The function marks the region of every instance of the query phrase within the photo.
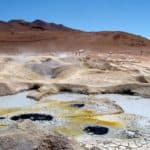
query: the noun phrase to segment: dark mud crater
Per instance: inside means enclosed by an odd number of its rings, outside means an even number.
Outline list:
[[[85,128],[84,127],[84,132],[85,132],[89,134],[102,135],[107,134],[109,132],[109,128],[100,126],[89,126]]]
[[[85,104],[81,103],[74,103],[76,104],[71,104],[70,107],[79,108],[81,108],[85,106]]]
[[[0,120],[7,119],[4,117],[0,117]]]
[[[53,118],[53,116],[45,114],[31,113],[27,114],[22,114],[10,117],[12,118],[10,119],[16,121],[20,120],[24,120],[28,119],[34,121],[51,121]]]

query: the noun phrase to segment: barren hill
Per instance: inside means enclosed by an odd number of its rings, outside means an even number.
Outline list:
[[[13,20],[6,22],[0,21],[0,53],[17,53],[21,52],[38,53],[45,53],[53,51],[74,51],[80,49],[84,49],[102,52],[123,53],[136,54],[150,54],[150,40],[140,36],[123,32],[117,31],[87,32],[82,31],[73,29],[60,24],[50,23],[39,20],[36,20],[32,22],[27,22],[23,20]]]

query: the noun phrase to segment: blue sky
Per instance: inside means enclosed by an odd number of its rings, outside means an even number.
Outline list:
[[[124,31],[133,33],[145,36],[150,38],[150,0],[0,0],[0,20],[20,19],[24,19],[30,21],[37,19],[41,19],[50,22],[54,22],[59,24],[63,24],[70,27],[88,31],[94,31],[111,30]]]

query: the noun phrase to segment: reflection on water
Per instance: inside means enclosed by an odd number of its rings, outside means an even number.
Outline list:
[[[96,98],[107,98],[116,102],[116,104],[117,104],[122,107],[126,114],[127,113],[128,113],[140,115],[147,117],[150,117],[150,98],[145,98],[138,96],[130,96],[126,95],[114,94],[100,94],[96,95]]]
[[[14,95],[5,96],[1,96],[0,99],[0,108],[10,108],[23,107],[30,106],[36,103],[37,102],[31,99],[27,98],[27,94],[30,92],[22,92]]]

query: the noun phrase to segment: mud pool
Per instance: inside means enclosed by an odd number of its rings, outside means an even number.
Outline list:
[[[75,93],[61,92],[62,93],[55,94],[45,97],[45,99],[52,99],[62,101],[69,101],[76,100],[80,100],[84,98],[87,98],[88,96],[89,95]]]
[[[89,95],[79,94],[64,92],[44,97],[41,101],[38,102],[31,99],[27,98],[28,92],[23,92],[18,94],[7,96],[1,97],[0,103],[2,114],[2,118],[0,126],[0,130],[2,130],[9,126],[9,124],[18,123],[24,120],[31,120],[35,124],[46,130],[50,130],[63,135],[74,139],[78,142],[83,144],[88,145],[87,143],[92,143],[89,145],[94,145],[96,146],[105,139],[114,139],[127,140],[130,138],[129,142],[140,139],[141,137],[145,137],[149,139],[149,131],[146,131],[149,129],[150,123],[146,118],[134,115],[134,114],[138,114],[149,117],[150,113],[148,107],[150,103],[149,98],[143,98],[139,96],[131,96],[115,94],[109,94]],[[15,108],[19,106],[19,109],[11,112],[3,112],[3,109],[11,108]],[[119,105],[124,109],[125,113],[124,114],[118,106]],[[5,117],[10,119],[7,123],[7,118],[5,121]],[[142,106],[146,110],[140,109]],[[107,114],[102,114],[105,110]],[[114,105],[114,101],[118,105]],[[131,115],[127,113],[132,113]]]
[[[94,96],[95,97],[99,99],[100,98],[106,98],[113,101],[123,109],[125,113],[140,115],[146,117],[150,117],[150,108],[149,110],[150,102],[150,98],[146,98],[139,96],[133,96],[117,94],[99,94]],[[73,93],[62,92],[62,93],[51,95],[44,98],[46,99],[53,100],[66,101],[70,101],[75,100],[80,101],[80,100],[88,98],[88,95]]]
[[[17,121],[18,120],[24,120],[29,119],[33,121],[50,121],[54,118],[50,115],[45,114],[31,113],[33,114],[27,113],[29,114],[23,114],[16,116],[11,117],[11,120]]]
[[[0,99],[0,108],[19,108],[31,106],[35,104],[36,102],[35,100],[28,98],[27,97],[27,96],[29,92],[25,91],[27,92],[22,92],[17,94],[5,96],[1,96]]]
[[[150,108],[149,110],[150,102],[150,98],[146,98],[139,96],[130,96],[126,95],[114,94],[100,94],[95,96],[97,98],[107,98],[113,101],[117,104],[122,107],[125,113],[140,115],[146,117],[150,117]]]
[[[146,98],[139,96],[134,96],[115,94],[100,94],[93,96],[97,98],[97,99],[106,98],[113,101],[123,109],[125,113],[140,115],[146,117],[150,117],[150,108],[149,110],[150,102],[150,98]],[[5,96],[0,97],[0,108],[22,108],[32,106],[37,103],[36,101],[27,97],[27,96],[29,93],[27,90],[26,92],[22,92],[17,94]],[[61,93],[50,95],[43,98],[49,100],[51,100],[68,102],[73,101],[77,101],[77,103],[70,104],[71,107],[79,107],[75,105],[83,105],[82,108],[84,105],[82,102],[83,99],[86,99],[91,96],[81,94],[65,92],[61,92]]]

